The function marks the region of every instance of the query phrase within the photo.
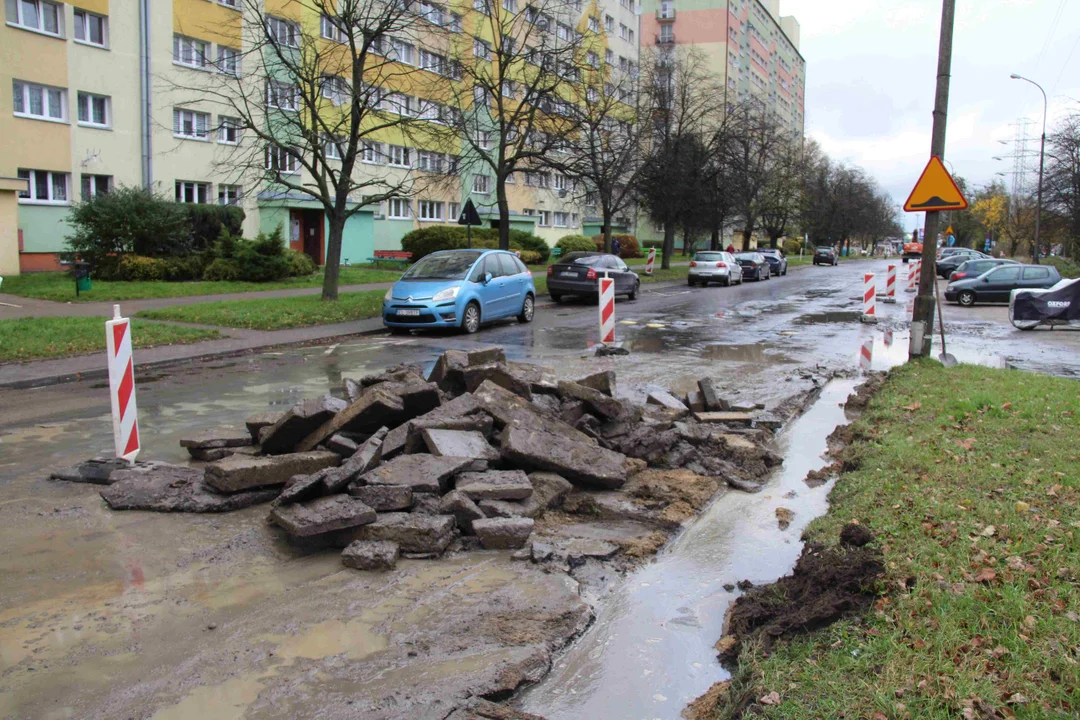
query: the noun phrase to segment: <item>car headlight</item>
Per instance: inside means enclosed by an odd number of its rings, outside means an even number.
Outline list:
[[[460,286],[453,286],[440,291],[434,294],[432,298],[433,302],[441,302],[455,299],[459,293],[460,289]]]
[[[388,302],[392,300],[392,288],[391,288],[386,291],[386,292],[384,296],[384,302]]]

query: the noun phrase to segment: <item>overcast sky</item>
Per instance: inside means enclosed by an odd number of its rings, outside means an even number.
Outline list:
[[[806,130],[831,156],[863,167],[902,205],[929,157],[941,5],[940,0],[780,0],[781,15],[794,15],[801,24],[801,51],[806,60]],[[1012,158],[997,162],[991,157],[1012,155],[1016,121],[1025,116],[1037,121],[1029,126],[1030,151],[1037,153],[1042,113],[1042,97],[1035,86],[1008,78],[1014,72],[1041,83],[1050,99],[1048,130],[1056,117],[1080,107],[1080,0],[957,0],[945,161],[972,185],[983,185],[995,179],[994,172],[1005,171],[1011,181]],[[923,223],[923,214],[907,214],[907,228]],[[1037,157],[1031,158],[1031,167],[1037,169]]]

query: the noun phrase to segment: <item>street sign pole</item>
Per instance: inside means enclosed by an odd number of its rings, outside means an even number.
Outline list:
[[[457,221],[458,224],[466,226],[467,230],[467,238],[468,248],[471,249],[471,227],[475,225],[478,226],[483,225],[474,203],[470,197],[466,202]]]

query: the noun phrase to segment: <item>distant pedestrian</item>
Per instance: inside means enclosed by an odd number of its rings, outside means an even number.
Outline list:
[[[617,256],[621,256],[621,243],[617,237],[612,237],[611,244],[612,250],[612,254]]]
[[[729,243],[725,251],[732,255],[735,251],[733,244]]]

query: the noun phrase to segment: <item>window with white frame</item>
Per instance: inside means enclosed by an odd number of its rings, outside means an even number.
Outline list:
[[[360,155],[362,163],[375,164],[380,164],[382,160],[381,144],[368,141],[364,141],[361,145]]]
[[[456,202],[449,203],[447,219],[451,221],[456,221],[460,217],[461,211],[461,207],[460,203]]]
[[[327,136],[324,140],[324,150],[327,158],[341,160],[345,148],[345,144],[342,137]]]
[[[240,142],[241,126],[239,119],[228,117],[219,117],[218,136],[218,143],[235,145]]]
[[[540,226],[550,226],[551,224],[550,218],[551,214],[549,210],[539,210],[537,214],[538,218],[537,225]]]
[[[16,116],[46,120],[63,122],[67,120],[67,91],[63,89],[34,84],[15,80],[13,84],[13,111]]]
[[[502,0],[502,6],[505,11],[512,13],[516,12],[516,0]]]
[[[473,47],[474,56],[487,60],[491,60],[491,47],[488,42],[478,39],[474,39],[474,49]]]
[[[434,173],[442,173],[444,168],[444,157],[441,153],[426,151],[419,151],[417,154],[417,167],[421,170]]]
[[[588,28],[590,32],[596,33],[600,33],[600,22],[598,18],[594,16],[590,16],[588,19]]]
[[[241,198],[241,185],[218,184],[218,204],[224,206],[234,206],[239,205]]]
[[[628,40],[628,34],[629,28],[624,24],[620,23],[619,28],[619,37],[624,40]]]
[[[350,95],[349,87],[345,79],[339,76],[329,75],[324,75],[321,82],[320,93],[322,97],[329,100],[335,105],[341,105],[347,102]]]
[[[474,0],[473,6],[476,11],[482,13],[486,15],[490,15],[490,0]]]
[[[501,85],[501,93],[503,97],[510,98],[516,97],[517,93],[517,87],[513,80],[504,80]]]
[[[347,33],[341,25],[339,20],[328,15],[322,14],[320,22],[320,33],[322,38],[331,40],[340,43],[345,43],[348,38]]]
[[[556,211],[554,214],[554,227],[569,227],[569,213],[565,212]]]
[[[443,221],[443,211],[444,203],[439,201],[425,200],[420,200],[418,203],[418,218],[422,221]]]
[[[490,149],[491,135],[490,131],[477,130],[475,134],[476,144],[478,148],[485,150]]]
[[[111,127],[111,97],[83,92],[79,92],[77,96],[78,121],[80,125],[104,128]]]
[[[201,40],[180,35],[173,35],[173,60],[175,64],[201,69],[206,68],[209,63],[209,43]]]
[[[294,150],[278,145],[269,145],[266,149],[266,170],[277,173],[294,173],[298,172],[298,160]]]
[[[209,139],[210,115],[207,113],[184,109],[174,108],[174,136],[179,138],[204,140]]]
[[[388,217],[392,219],[411,219],[411,213],[410,200],[402,198],[391,198],[388,202]]]
[[[599,57],[597,53],[592,51],[588,51],[586,55],[586,60],[589,66],[596,69],[599,65]]]
[[[408,65],[415,65],[416,59],[415,50],[414,46],[403,40],[393,37],[390,41],[390,49],[387,55],[388,59],[395,60]]]
[[[669,43],[674,42],[674,27],[670,24],[665,24],[660,26],[660,31],[659,38],[661,43]]]
[[[570,41],[574,39],[574,33],[573,28],[566,24],[562,23],[557,23],[557,28],[556,33],[559,40]]]
[[[104,175],[81,174],[81,198],[84,202],[96,196],[107,194],[112,189],[112,176]]]
[[[511,172],[506,175],[505,182],[507,184],[516,184],[515,173]]]
[[[524,208],[522,211],[523,215],[530,217],[534,217],[536,214],[536,210],[531,208]]]
[[[491,178],[486,175],[473,175],[472,192],[478,194],[490,194],[491,190]]]
[[[628,37],[627,39],[629,43],[633,44],[635,41],[635,31],[631,28],[629,29],[628,30]]]
[[[227,7],[234,9],[240,9],[240,0],[217,0],[218,4]]]
[[[594,87],[587,87],[587,102],[594,103],[598,102],[599,98],[599,91]]]
[[[565,175],[559,174],[554,174],[554,188],[557,190],[567,190],[567,179]]]
[[[609,15],[605,15],[604,21],[605,31],[611,33],[614,29],[614,18]]]
[[[197,203],[204,204],[209,202],[210,184],[205,182],[176,180],[175,185],[175,198],[176,202],[189,203]]]
[[[388,145],[388,164],[392,166],[401,167],[411,167],[411,149],[407,147],[394,145]]]
[[[20,202],[33,203],[45,203],[66,204],[69,200],[68,186],[69,182],[67,173],[33,169],[24,169],[20,168],[17,172],[18,177],[29,181],[29,189],[19,193]]]
[[[545,189],[549,187],[550,183],[550,177],[548,173],[544,172],[538,172],[536,178],[537,186]]]
[[[422,18],[436,25],[443,25],[444,10],[441,6],[428,0],[421,0],[417,5],[417,15]]]
[[[267,82],[267,106],[285,110],[295,111],[299,104],[299,89],[294,85],[277,81],[271,80]]]
[[[7,0],[7,22],[12,25],[53,35],[63,36],[63,5],[45,0]]]
[[[450,31],[458,33],[462,32],[462,19],[461,15],[454,13],[449,14],[446,26]]]
[[[609,50],[605,50],[605,62],[610,65],[614,63],[614,54],[612,50],[608,49]]]
[[[488,107],[488,97],[485,86],[480,85],[474,85],[473,90],[473,102],[475,107]]]
[[[578,227],[578,213],[570,213],[570,227],[574,228]]]
[[[75,9],[73,15],[74,24],[73,33],[75,41],[101,47],[107,47],[107,18],[81,9]]]
[[[236,76],[239,74],[239,69],[240,51],[230,47],[219,45],[217,59],[217,69],[220,73]]]
[[[266,28],[269,39],[276,44],[291,47],[298,47],[298,39],[299,31],[298,26],[294,22],[275,16],[268,16],[266,20]]]

